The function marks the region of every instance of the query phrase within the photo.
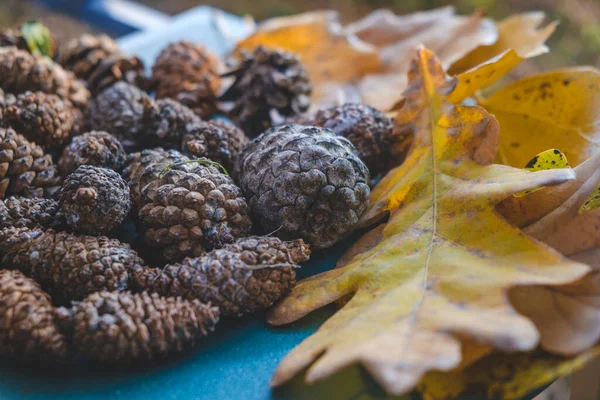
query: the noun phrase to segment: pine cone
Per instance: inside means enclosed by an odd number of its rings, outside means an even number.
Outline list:
[[[27,51],[32,54],[46,56],[50,58],[54,58],[58,47],[58,42],[47,27],[37,21],[30,21],[22,24],[18,30],[9,28],[0,32],[0,47],[8,47],[13,46],[21,50]]]
[[[95,98],[90,107],[89,118],[90,125],[93,130],[109,132],[119,139],[124,146],[125,150],[130,151],[138,146],[138,141],[143,137],[144,133],[143,127],[141,123],[144,110],[143,102],[150,99],[147,94],[135,86],[123,82],[119,82],[100,93]]]
[[[28,139],[48,148],[55,148],[64,144],[70,137],[78,134],[83,120],[83,116],[80,110],[72,106],[68,100],[62,100],[59,96],[40,92],[32,92],[28,91],[18,96],[15,103],[5,111],[5,124],[13,127]]]
[[[24,227],[30,228],[39,227],[46,228],[52,226],[59,208],[58,204],[55,200],[49,199],[34,198],[14,197],[10,197],[0,201],[0,229],[11,227],[19,228]]]
[[[67,345],[64,337],[61,333],[55,319],[54,308],[48,295],[42,291],[37,283],[17,271],[0,270],[0,357],[33,364],[46,363],[60,361],[67,356]]]
[[[64,99],[68,100],[78,108],[84,108],[89,99],[90,95],[83,82],[77,80],[75,76],[48,58],[40,56],[35,56],[13,47],[1,47],[0,52],[0,86],[6,91],[18,94],[28,91],[41,91],[50,94],[55,94]]]
[[[66,178],[59,193],[60,217],[65,219],[67,225],[77,232],[97,235],[108,233],[120,225],[130,211],[131,205],[129,189],[126,183],[117,172],[106,168],[84,165],[78,168]]]
[[[249,232],[251,223],[246,202],[239,189],[228,176],[215,167],[211,166],[198,165],[190,172],[172,169],[143,188],[141,194],[141,207],[138,215],[146,243],[151,246],[162,249],[162,253],[166,261],[178,261],[187,256],[199,256],[205,251],[233,242],[235,238],[245,236]]]
[[[30,142],[11,128],[0,128],[0,200],[10,195],[22,195],[26,197],[52,197],[59,188],[59,176],[50,156],[45,154],[42,148],[34,143]]]
[[[101,131],[92,131],[76,137],[72,141],[70,145],[65,148],[58,163],[58,168],[62,175],[67,175],[73,172],[81,165],[89,165],[108,168],[119,172],[124,167],[127,156],[123,147],[117,138],[107,132]]]
[[[255,50],[253,54],[245,53],[239,68],[225,75],[235,77],[235,81],[229,89],[221,96],[221,100],[233,102],[232,116],[241,127],[243,131],[251,137],[255,137],[273,125],[271,114],[274,109],[280,114],[280,118],[287,117],[307,111],[310,106],[310,101],[309,97],[312,89],[307,71],[295,54],[284,51],[271,50],[259,45]]]
[[[133,274],[133,281],[138,288],[168,296],[179,296],[189,300],[198,299],[203,302],[218,306],[222,315],[232,316],[263,311],[283,297],[295,284],[297,264],[308,260],[310,253],[309,247],[301,239],[291,242],[284,242],[274,237],[250,237],[241,239],[234,243],[212,251],[198,258],[187,258],[180,264],[168,265],[164,268],[138,267]]]
[[[152,150],[147,150],[129,155],[126,163],[126,167],[123,171],[122,175],[128,183],[130,190],[134,207],[139,211],[141,198],[141,191],[147,184],[157,179],[162,170],[171,165],[189,161],[191,160],[176,150],[165,150],[161,148],[157,148]],[[194,168],[183,165],[177,169],[190,170]]]
[[[144,261],[128,245],[104,236],[97,237],[71,234],[66,232],[57,232],[51,229],[6,228],[0,231],[0,253],[2,265],[7,268],[19,270],[36,281],[54,296],[62,297],[66,300],[79,300],[90,294],[101,290],[122,291],[128,289],[130,272],[138,265],[143,265]]]
[[[217,112],[217,100],[216,95],[220,88],[221,80],[219,73],[219,59],[202,45],[186,41],[180,41],[169,45],[163,49],[157,58],[152,70],[152,79],[157,98],[171,98],[190,108],[203,119],[208,120]]]
[[[59,62],[66,69],[71,71],[79,78],[86,82],[91,92],[97,94],[119,81],[123,81],[134,84],[144,75],[144,67],[142,62],[139,58],[130,56],[120,50],[117,43],[107,35],[94,35],[86,33],[79,37],[71,40],[61,54]]]
[[[390,140],[392,135],[393,121],[383,113],[367,105],[349,103],[340,106],[318,111],[315,116],[312,125],[329,129],[338,135],[345,137],[352,142],[359,152],[359,156],[369,169],[373,177],[385,173],[390,169],[389,152],[390,148],[386,145]],[[405,154],[394,156],[395,161],[401,162],[398,157],[404,158]]]
[[[201,120],[192,110],[178,102],[170,99],[164,99],[156,101],[148,98],[144,102],[143,126],[147,135],[146,139],[150,146],[160,146],[166,148],[179,148],[183,137],[190,132],[197,130]]]
[[[183,153],[193,158],[200,158],[204,157],[217,162],[222,165],[229,171],[233,170],[235,158],[249,140],[242,131],[234,125],[224,121],[220,120],[200,123],[197,129],[187,133],[183,137],[181,148]]]
[[[139,294],[108,292],[98,292],[90,295],[82,302],[75,305],[71,310],[63,308],[59,309],[59,314],[65,327],[69,327],[73,334],[73,343],[76,350],[87,359],[103,362],[128,362],[161,358],[173,353],[180,352],[194,346],[215,327],[219,319],[219,312],[217,308],[194,301],[187,301],[180,298],[166,298],[144,292]]]
[[[356,149],[346,138],[336,136],[333,132],[323,128],[295,125],[287,125],[273,128],[251,141],[237,159],[236,174],[241,187],[248,199],[253,215],[267,233],[275,231],[277,236],[286,239],[303,238],[315,248],[328,248],[350,233],[367,207],[370,192],[368,184],[369,178],[368,169],[356,154]]]
[[[13,94],[9,93],[5,93],[0,87],[0,126],[4,126],[4,116],[7,109],[11,106],[16,103],[16,98]]]

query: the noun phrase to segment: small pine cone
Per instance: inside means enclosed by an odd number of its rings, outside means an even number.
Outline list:
[[[4,117],[6,110],[14,104],[16,103],[16,98],[13,94],[9,93],[5,93],[0,87],[0,126],[4,126]]]
[[[48,295],[44,293],[36,282],[26,277],[19,271],[4,270],[0,270],[0,357],[33,364],[62,361],[67,356],[67,345],[64,337],[61,333],[55,317],[55,310]]]
[[[143,125],[147,135],[145,139],[149,141],[149,146],[160,146],[166,148],[179,148],[183,137],[188,133],[197,129],[201,120],[192,110],[178,102],[170,99],[163,99],[156,101],[147,98],[144,103]]]
[[[34,143],[30,142],[11,128],[0,128],[0,200],[10,195],[22,195],[26,197],[52,197],[60,187],[59,175],[50,155],[45,154],[42,148]]]
[[[312,88],[307,71],[297,56],[285,51],[271,50],[259,45],[252,54],[245,53],[239,68],[225,75],[234,77],[235,81],[229,89],[221,96],[221,100],[233,102],[232,116],[238,123],[244,132],[251,137],[257,136],[273,125],[271,117],[272,111],[277,111],[282,119],[283,118],[306,112],[310,106],[310,96]]]
[[[70,72],[66,71],[58,64],[46,57],[32,55],[25,51],[12,47],[1,47],[0,52],[0,86],[6,91],[18,94],[28,91],[39,91],[60,96],[63,99],[68,100],[78,108],[84,108],[90,98],[90,94],[84,83],[80,81]]]
[[[119,172],[124,167],[127,156],[122,145],[116,137],[104,131],[92,131],[76,137],[72,141],[64,150],[58,164],[58,168],[61,174],[67,175],[73,172],[81,165],[89,165],[111,169]]]
[[[70,137],[78,134],[83,120],[83,116],[80,110],[72,106],[68,100],[63,100],[59,96],[40,92],[28,92],[18,95],[15,103],[5,111],[5,124],[14,128],[30,140],[48,148],[55,148],[64,144]]]
[[[309,247],[301,239],[290,242],[283,242],[275,237],[251,237],[238,240],[234,243],[212,251],[198,258],[187,258],[180,264],[168,265],[164,268],[139,267],[133,274],[133,282],[139,289],[157,293],[167,296],[179,296],[189,300],[198,299],[203,302],[218,306],[222,315],[233,316],[263,311],[282,298],[295,284],[296,275],[295,270],[300,262],[308,261],[310,253]]]
[[[144,67],[142,61],[136,57],[131,57],[119,49],[118,45],[113,39],[106,35],[94,35],[85,33],[78,38],[72,39],[61,53],[59,62],[66,69],[71,71],[79,78],[86,82],[91,92],[97,94],[119,81],[124,81],[135,84],[144,73]]]
[[[328,248],[351,232],[368,206],[369,190],[369,171],[356,154],[356,148],[345,138],[336,136],[333,132],[323,128],[295,125],[286,125],[273,128],[251,141],[237,159],[236,174],[241,187],[247,197],[256,222],[267,232],[276,231],[276,235],[284,239],[303,238],[315,248]]]
[[[58,203],[52,199],[14,197],[10,197],[0,201],[0,229],[11,227],[19,228],[24,227],[31,228],[38,227],[47,228],[52,226],[59,208]]]
[[[202,45],[186,41],[180,41],[169,45],[163,49],[157,58],[152,70],[152,79],[157,98],[171,98],[187,106],[203,119],[208,120],[217,112],[217,94],[220,88],[221,80],[219,73],[220,65],[218,58]]]
[[[393,121],[383,113],[367,105],[347,103],[341,106],[321,110],[316,113],[312,125],[326,128],[341,136],[346,137],[357,148],[360,157],[370,170],[373,177],[386,173],[389,167],[388,153],[390,149],[383,144],[388,142],[392,135]]]
[[[95,237],[55,231],[51,229],[6,228],[0,231],[0,254],[3,267],[17,269],[38,282],[42,287],[53,295],[69,300],[79,300],[90,294],[101,290],[122,291],[128,289],[131,270],[132,271],[145,262],[128,245],[104,236]]]
[[[125,82],[118,82],[95,97],[91,105],[89,115],[89,120],[92,130],[105,131],[110,133],[119,139],[127,151],[130,151],[138,146],[138,142],[142,137],[145,132],[141,123],[144,110],[143,102],[150,99],[147,94],[138,88]]]
[[[141,194],[141,207],[138,215],[146,243],[151,246],[162,249],[162,253],[166,261],[178,261],[187,256],[199,256],[207,250],[218,248],[233,242],[236,238],[246,236],[250,230],[251,222],[246,201],[242,196],[239,188],[235,185],[230,177],[214,166],[197,165],[192,172],[172,169],[143,188]]]
[[[124,179],[116,172],[109,169],[86,165],[82,165],[66,178],[59,193],[60,217],[65,219],[67,225],[76,232],[98,235],[108,233],[120,225],[130,211],[131,205],[129,189]]]
[[[195,346],[201,339],[214,329],[219,319],[218,308],[203,304],[197,300],[189,301],[171,297],[160,297],[156,294],[138,293],[97,292],[90,295],[83,301],[74,305],[72,309],[59,308],[63,326],[72,331],[74,347],[78,353],[88,359],[105,363],[124,363],[162,358]]]
[[[160,173],[167,167],[173,164],[177,164],[190,161],[189,157],[182,155],[178,150],[165,150],[161,148],[151,149],[129,155],[124,169],[122,175],[129,185],[133,206],[139,210],[141,198],[141,191],[147,184],[159,178]],[[186,169],[183,165],[176,169]]]
[[[204,157],[217,162],[225,167],[229,171],[233,170],[235,158],[249,140],[242,131],[234,125],[224,121],[220,120],[199,123],[198,128],[188,133],[183,137],[181,149],[183,153],[193,158],[200,158]]]

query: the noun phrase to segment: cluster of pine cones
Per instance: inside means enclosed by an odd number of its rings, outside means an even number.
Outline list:
[[[311,85],[307,71],[295,54],[259,47],[252,53],[244,53],[228,73],[219,59],[201,45],[183,41],[167,46],[158,57],[149,79],[140,60],[125,53],[107,36],[84,35],[59,48],[49,32],[31,41],[29,28],[0,32],[0,356],[24,362],[55,362],[75,356],[98,362],[126,362],[158,358],[191,347],[213,330],[220,318],[264,311],[283,297],[295,284],[297,267],[309,259],[310,249],[328,248],[350,233],[368,206],[370,187],[375,178],[401,162],[411,138],[397,135],[388,116],[363,104],[346,104],[309,115]]]

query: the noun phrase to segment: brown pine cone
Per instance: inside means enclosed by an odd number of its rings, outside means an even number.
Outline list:
[[[217,112],[217,95],[222,81],[219,75],[220,64],[218,58],[202,45],[186,41],[180,41],[169,45],[163,49],[157,58],[152,70],[152,79],[157,99],[166,98],[171,98],[190,108],[203,119],[208,120]]]
[[[146,150],[129,155],[124,169],[122,175],[129,185],[133,205],[139,212],[141,197],[141,191],[147,184],[157,179],[162,171],[167,167],[173,164],[178,164],[190,161],[190,159],[176,150],[165,150],[160,148]],[[175,169],[192,170],[192,166],[186,167],[184,164]]]
[[[67,347],[65,339],[61,333],[55,317],[55,310],[48,295],[42,291],[36,282],[26,277],[19,271],[4,270],[0,270],[0,358],[8,358],[23,363],[35,364],[57,362],[65,358],[67,354]]]
[[[202,121],[192,110],[178,102],[171,99],[163,99],[156,101],[148,98],[144,100],[144,110],[142,123],[146,134],[145,140],[149,146],[158,146],[166,148],[180,148],[182,139],[188,133],[196,130]]]
[[[225,167],[227,171],[232,171],[234,167],[235,159],[239,153],[249,140],[242,131],[234,125],[224,121],[220,120],[218,121],[201,122],[197,128],[188,133],[183,136],[181,148],[183,153],[193,158],[200,158],[204,157],[217,162]]]
[[[245,133],[251,137],[257,136],[273,125],[271,117],[272,112],[277,111],[281,119],[306,112],[310,106],[310,101],[309,97],[312,89],[307,71],[297,56],[288,52],[269,49],[259,45],[252,54],[243,52],[240,67],[224,76],[233,76],[235,81],[229,89],[221,96],[221,100],[233,103],[232,116],[240,126]]]
[[[68,100],[78,108],[84,108],[90,98],[90,94],[84,83],[80,81],[70,72],[66,71],[58,64],[46,57],[32,55],[25,51],[12,47],[0,47],[0,85],[4,90],[18,95],[27,91],[38,91],[57,95],[64,99]]]
[[[77,38],[72,39],[61,53],[59,61],[64,68],[71,71],[79,78],[86,82],[92,94],[97,94],[119,81],[123,81],[134,84],[144,75],[144,67],[142,62],[139,58],[130,56],[120,50],[117,43],[107,35],[94,35],[86,33]]]
[[[312,125],[329,129],[340,136],[346,137],[357,148],[360,157],[370,170],[373,177],[386,173],[391,167],[390,141],[392,137],[393,121],[383,113],[367,105],[347,103],[343,105],[318,111],[315,116]],[[406,156],[402,155],[393,155],[394,160],[399,165]]]
[[[76,232],[96,235],[108,233],[120,225],[130,211],[131,205],[129,189],[126,183],[117,172],[104,168],[86,165],[82,165],[66,178],[59,193],[58,199],[60,207],[59,218],[63,218],[71,229]]]
[[[148,245],[161,250],[166,261],[178,261],[187,256],[199,256],[204,252],[233,242],[236,238],[245,236],[249,233],[251,225],[248,206],[239,189],[228,175],[224,174],[219,168],[213,166],[197,165],[192,172],[171,169],[155,180],[147,184],[141,191],[141,207],[138,215],[145,241]]]
[[[73,139],[69,146],[65,147],[61,157],[58,162],[58,168],[61,174],[67,175],[73,172],[81,165],[89,165],[111,169],[119,172],[124,167],[127,156],[122,145],[116,137],[104,131],[92,131],[84,134]]]
[[[4,126],[4,116],[7,109],[11,106],[16,103],[16,98],[13,94],[9,93],[5,93],[0,87],[0,126]]]
[[[138,267],[133,274],[133,282],[139,289],[167,296],[178,296],[190,300],[196,299],[217,306],[222,315],[233,316],[263,311],[282,298],[295,284],[297,264],[309,260],[310,249],[301,239],[289,242],[283,242],[275,237],[251,237],[239,239],[235,242],[196,258],[187,258],[180,264],[168,265],[164,268]]]
[[[350,141],[324,128],[296,125],[287,125],[272,128],[250,142],[237,159],[235,174],[247,198],[256,222],[260,224],[265,232],[274,232],[278,236],[285,239],[303,238],[314,248],[327,248],[339,241],[352,231],[367,208],[370,194],[368,169],[356,154],[356,150]]]
[[[10,197],[0,201],[0,229],[11,227],[19,228],[23,227],[32,228],[36,227],[47,228],[52,226],[59,208],[58,203],[52,199],[14,197]]]
[[[144,111],[144,101],[151,101],[147,94],[138,88],[125,82],[118,82],[95,97],[91,105],[88,119],[92,129],[98,131],[105,131],[110,133],[119,139],[127,151],[131,151],[138,147],[138,141],[142,140],[145,132],[141,122]]]
[[[52,197],[60,187],[59,175],[50,155],[45,154],[42,148],[34,143],[30,142],[11,128],[0,128],[0,200],[10,195],[21,195],[27,197]]]
[[[5,124],[14,128],[28,139],[48,148],[55,148],[63,145],[70,137],[78,134],[83,122],[83,116],[80,110],[72,106],[68,100],[62,100],[59,96],[45,93],[28,91],[17,96],[16,102],[5,111]]]
[[[0,253],[2,265],[7,268],[19,270],[36,281],[54,296],[62,297],[66,300],[79,300],[90,294],[101,290],[118,291],[126,290],[129,285],[129,274],[138,265],[144,265],[143,260],[128,245],[104,236],[97,237],[71,234],[66,232],[57,232],[51,229],[6,228],[0,231]]]
[[[74,305],[72,309],[60,308],[58,312],[63,326],[72,333],[74,347],[79,354],[90,360],[108,363],[125,363],[135,361],[157,359],[195,346],[201,339],[214,329],[219,319],[218,308],[195,301],[187,301],[180,298],[167,298],[144,292],[139,294],[110,292],[98,292],[90,295],[83,301]]]

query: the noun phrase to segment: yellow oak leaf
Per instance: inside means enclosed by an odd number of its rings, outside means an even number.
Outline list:
[[[362,227],[389,217],[381,231],[374,235],[379,241],[366,240],[361,249],[346,265],[301,281],[286,298],[271,311],[267,321],[276,325],[290,323],[319,308],[346,296],[353,295],[344,306],[283,360],[273,375],[272,385],[280,385],[308,366],[307,382],[322,379],[351,364],[361,363],[388,392],[398,394],[410,391],[427,371],[434,370],[450,370],[461,364],[461,340],[467,339],[502,350],[529,350],[537,347],[539,335],[533,323],[516,312],[509,302],[508,291],[516,285],[558,285],[573,282],[588,272],[589,266],[570,261],[546,246],[529,238],[495,212],[495,205],[513,194],[534,187],[558,184],[575,178],[572,170],[564,169],[530,172],[492,163],[498,142],[498,122],[481,107],[454,106],[445,100],[443,90],[439,90],[446,82],[443,69],[431,52],[420,48],[411,67],[411,81],[404,95],[405,100],[397,116],[397,124],[413,126],[415,142],[405,162],[385,176],[372,192],[370,208],[361,222]]]
[[[527,163],[532,155],[551,148],[558,148],[567,156],[571,165],[575,167],[600,149],[600,71],[587,67],[577,67],[527,77],[508,85],[479,103],[497,118],[502,128],[497,160],[501,163],[520,168]]]
[[[472,396],[468,398],[520,399],[533,390],[548,384],[560,377],[568,375],[580,369],[600,355],[600,344],[582,354],[568,358],[550,354],[540,350],[524,353],[504,353],[496,352],[476,362],[465,369],[448,372],[435,371],[428,373],[418,387],[424,400],[449,400],[458,398],[462,396]]]
[[[449,101],[457,103],[472,95],[478,90],[495,82],[504,76],[524,60],[547,52],[548,50],[544,43],[556,28],[557,22],[550,23],[542,28],[540,26],[545,17],[544,12],[527,12],[511,16],[497,23],[498,39],[495,43],[478,47],[452,65],[448,70],[449,74],[457,76],[458,82],[456,88],[448,97]]]

